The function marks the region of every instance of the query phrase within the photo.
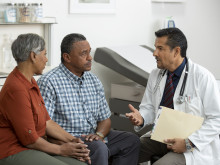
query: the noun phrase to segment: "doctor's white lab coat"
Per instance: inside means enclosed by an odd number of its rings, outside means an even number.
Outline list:
[[[174,109],[195,115],[203,117],[204,121],[202,127],[197,131],[192,134],[188,137],[190,140],[196,147],[192,152],[185,152],[184,155],[186,159],[186,165],[220,165],[220,141],[219,137],[220,131],[220,96],[218,88],[216,81],[214,77],[209,71],[202,67],[194,63],[189,59],[189,71],[184,93],[184,101],[181,105],[176,101],[179,95],[183,80],[185,72],[185,67],[184,69],[175,92],[173,100],[174,104]],[[150,74],[146,90],[140,105],[140,112],[145,121],[144,125],[153,123],[158,110],[159,105],[162,98],[167,76],[165,73],[157,87],[156,84],[160,76],[160,69],[154,69]]]

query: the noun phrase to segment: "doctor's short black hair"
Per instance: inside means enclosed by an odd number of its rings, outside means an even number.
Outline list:
[[[63,39],[61,43],[61,60],[62,64],[64,61],[63,57],[63,53],[67,53],[69,54],[73,48],[73,44],[80,41],[85,41],[86,39],[86,37],[81,34],[77,33],[72,33],[67,35],[63,38]]]
[[[181,30],[177,28],[164,28],[166,29],[161,29],[155,32],[156,37],[162,37],[166,36],[168,37],[167,40],[167,44],[170,48],[171,50],[174,49],[174,48],[179,46],[181,49],[181,55],[182,57],[186,57],[187,44],[187,40],[185,36]]]

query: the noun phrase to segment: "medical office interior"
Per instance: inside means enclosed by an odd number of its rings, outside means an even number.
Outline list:
[[[84,35],[89,42],[92,49],[91,55],[93,55],[92,72],[96,74],[104,85],[106,97],[112,112],[116,117],[111,119],[117,124],[112,123],[114,127],[119,126],[123,130],[133,131],[133,128],[123,115],[128,110],[127,105],[132,102],[137,108],[141,100],[148,76],[151,70],[156,67],[156,62],[152,54],[155,39],[154,32],[164,27],[173,26],[180,28],[185,34],[188,40],[188,45],[187,56],[195,62],[203,66],[212,72],[215,77],[220,89],[220,59],[219,55],[220,37],[220,9],[220,0],[64,0],[60,1],[48,0],[0,0],[0,86],[0,90],[3,85],[8,73],[10,73],[16,64],[9,58],[8,53],[6,57],[5,52],[11,43],[19,34],[29,32],[39,34],[45,38],[47,46],[48,56],[48,63],[44,73],[60,64],[60,44],[64,36],[70,33],[80,33]],[[35,8],[40,8],[41,15],[39,19],[30,14],[30,17],[18,18],[19,12],[16,10],[16,20],[6,15],[6,10],[11,7],[15,7],[19,10],[23,7],[30,7],[30,13]],[[121,112],[116,112],[120,109],[125,109]]]

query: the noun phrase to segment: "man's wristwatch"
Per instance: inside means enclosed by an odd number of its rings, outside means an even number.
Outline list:
[[[100,132],[96,132],[96,136],[97,135],[102,138],[104,139],[104,135]]]
[[[189,151],[193,151],[194,147],[190,144],[190,142],[188,138],[185,138],[187,139],[183,139],[185,140],[186,150]]]

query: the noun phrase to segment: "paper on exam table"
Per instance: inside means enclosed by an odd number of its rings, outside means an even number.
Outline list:
[[[135,45],[129,45],[131,46],[126,46],[112,47],[108,47],[112,50],[131,63],[143,70],[149,73],[154,69],[157,67],[155,57],[153,57],[153,53],[149,50],[141,46]]]
[[[184,139],[191,135],[194,132],[199,129],[202,125],[204,118],[190,114],[164,107],[162,107],[162,111],[154,128],[154,130],[151,136],[151,139],[164,143],[164,141],[165,139],[182,138]]]

